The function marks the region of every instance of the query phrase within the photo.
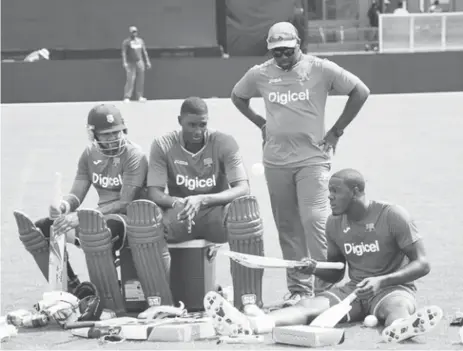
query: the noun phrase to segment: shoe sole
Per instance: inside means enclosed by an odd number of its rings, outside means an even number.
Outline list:
[[[250,322],[246,316],[238,310],[219,294],[214,291],[209,291],[204,298],[204,305],[205,311],[212,321],[212,323],[218,334],[226,336],[245,336],[253,334],[252,328]]]
[[[428,332],[434,328],[440,321],[443,317],[443,312],[441,308],[437,306],[429,306],[418,309],[412,316],[386,327],[382,333],[383,340],[386,342],[393,343],[399,342]]]

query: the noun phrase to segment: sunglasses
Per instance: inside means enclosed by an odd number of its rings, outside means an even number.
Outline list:
[[[283,56],[284,56],[288,58],[294,55],[295,51],[295,48],[278,48],[271,50],[272,57],[279,58]]]

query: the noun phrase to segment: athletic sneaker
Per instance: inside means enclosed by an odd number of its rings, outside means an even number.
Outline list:
[[[140,102],[145,102],[148,100],[144,97],[141,97],[137,100]]]
[[[407,318],[397,320],[383,330],[382,335],[384,341],[392,343],[399,342],[428,332],[434,328],[439,323],[443,317],[443,312],[441,308],[437,306],[427,306],[419,309],[412,315]]]
[[[283,305],[281,306],[284,307],[288,307],[296,305],[297,303],[303,299],[314,297],[311,294],[303,292],[293,292],[288,295],[285,296]]]
[[[125,97],[123,101],[126,103],[129,103],[130,101],[130,99],[126,98]]]
[[[217,334],[225,336],[232,336],[236,337],[242,335],[252,335],[253,333],[249,319],[242,313],[226,300],[218,293],[214,291],[209,291],[204,298],[204,305],[205,311],[210,318]]]

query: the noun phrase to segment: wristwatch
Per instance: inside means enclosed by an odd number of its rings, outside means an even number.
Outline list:
[[[344,133],[344,130],[333,127],[332,129],[334,134],[337,138],[341,137]]]

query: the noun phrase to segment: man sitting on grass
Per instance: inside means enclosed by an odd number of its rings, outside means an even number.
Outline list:
[[[328,242],[328,262],[345,262],[349,267],[349,281],[342,285],[323,292],[312,298],[307,298],[290,307],[255,316],[250,316],[230,311],[229,305],[222,301],[223,314],[210,308],[219,297],[212,291],[205,297],[205,307],[216,324],[229,331],[238,330],[237,326],[250,326],[253,332],[260,333],[270,332],[274,326],[300,325],[309,324],[315,317],[355,292],[357,297],[344,321],[349,322],[361,321],[368,315],[374,315],[386,326],[381,335],[386,342],[399,342],[427,332],[434,328],[444,316],[442,310],[436,306],[430,306],[417,309],[415,295],[416,289],[414,281],[430,273],[430,265],[426,256],[422,240],[413,221],[405,209],[399,206],[366,199],[365,190],[365,180],[357,170],[345,169],[334,174],[329,181],[329,196],[332,214],[328,219],[326,230]],[[317,270],[315,261],[306,258],[308,266],[303,268],[305,273],[312,274],[328,282],[335,283],[342,281],[345,272],[337,270]]]

